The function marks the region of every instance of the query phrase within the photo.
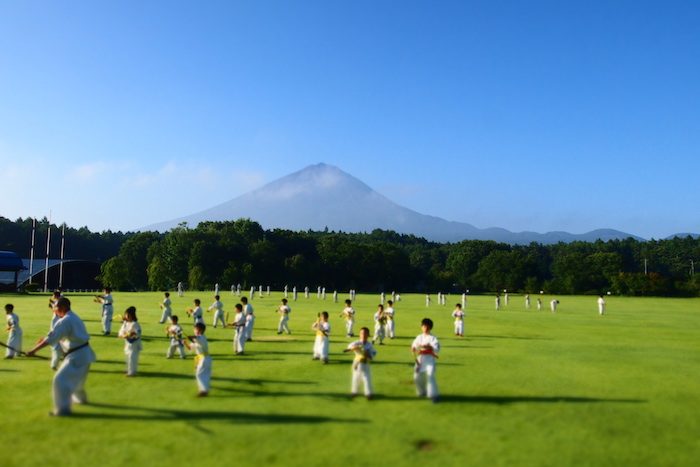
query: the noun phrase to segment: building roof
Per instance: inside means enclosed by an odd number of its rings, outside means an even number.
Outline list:
[[[26,269],[21,258],[17,254],[13,252],[7,251],[0,251],[0,271],[20,271]]]

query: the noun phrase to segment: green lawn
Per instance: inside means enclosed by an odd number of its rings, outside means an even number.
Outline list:
[[[0,436],[0,466],[69,465],[295,465],[661,465],[668,466],[695,465],[700,457],[700,299],[608,298],[608,315],[599,317],[595,297],[560,297],[558,313],[525,311],[522,296],[512,296],[509,306],[497,313],[491,296],[469,297],[465,339],[454,338],[450,314],[458,297],[448,297],[448,305],[425,307],[424,295],[405,295],[396,308],[397,338],[380,347],[372,370],[377,399],[348,399],[352,356],[341,353],[348,341],[339,314],[343,304],[309,298],[290,303],[292,336],[276,336],[276,307],[283,294],[252,300],[257,317],[254,341],[246,346],[247,356],[233,356],[230,329],[206,329],[213,358],[213,388],[209,398],[197,399],[192,360],[164,359],[168,344],[159,321],[161,293],[114,293],[116,313],[135,304],[145,335],[139,377],[125,378],[122,340],[100,335],[99,308],[89,295],[69,294],[75,311],[86,321],[98,359],[88,378],[87,389],[91,405],[75,407],[74,417],[49,418],[51,375],[47,360],[24,358],[0,361],[2,432]],[[438,366],[438,383],[443,397],[439,405],[415,398],[410,347],[424,316],[432,317],[442,350]],[[48,330],[50,318],[46,295],[0,295],[0,303],[14,303],[23,328],[25,350]],[[325,309],[331,312],[331,363],[325,366],[310,359],[314,336],[310,328],[317,312]],[[184,310],[198,296],[206,308],[213,300],[211,292],[187,292],[184,298],[173,297],[175,312],[192,332]],[[378,296],[358,295],[358,324],[371,327]],[[236,299],[225,291],[221,299],[231,312]],[[212,313],[204,315],[209,326]]]

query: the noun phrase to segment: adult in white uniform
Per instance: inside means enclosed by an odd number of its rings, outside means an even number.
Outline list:
[[[552,299],[550,303],[550,308],[552,313],[556,312],[557,307],[560,302],[556,299]]]
[[[434,323],[428,318],[424,318],[421,323],[422,333],[415,338],[412,344],[411,349],[415,357],[414,378],[418,397],[427,397],[437,402],[439,395],[435,376],[436,370],[436,363],[440,349],[440,345],[438,339],[430,333]]]
[[[71,402],[87,404],[87,395],[84,387],[88,374],[90,366],[97,358],[89,345],[89,335],[82,320],[72,311],[69,299],[62,297],[57,301],[56,312],[59,318],[53,330],[33,347],[28,353],[31,357],[40,349],[48,345],[53,345],[60,342],[65,357],[60,367],[53,378],[53,399],[54,407],[52,415],[63,416],[71,414]]]
[[[597,300],[599,315],[604,315],[606,310],[606,304],[605,300],[601,294]]]

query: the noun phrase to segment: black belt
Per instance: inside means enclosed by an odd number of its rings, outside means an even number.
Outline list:
[[[89,346],[89,342],[87,342],[77,347],[71,349],[66,352],[65,353],[64,355],[66,356],[72,353],[85,347]]]

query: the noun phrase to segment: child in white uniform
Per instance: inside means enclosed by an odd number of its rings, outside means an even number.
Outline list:
[[[558,300],[554,299],[550,301],[550,308],[552,313],[555,313],[558,305],[560,303]]]
[[[417,395],[420,397],[427,397],[437,402],[439,395],[435,376],[436,368],[436,361],[438,357],[440,346],[438,339],[430,333],[433,327],[432,319],[424,318],[421,323],[422,333],[416,337],[412,344],[411,349],[415,357],[414,380],[416,385]]]
[[[343,352],[354,352],[355,356],[352,367],[351,396],[355,397],[358,393],[360,381],[364,383],[364,394],[368,400],[372,398],[373,393],[370,370],[370,361],[376,356],[376,351],[371,342],[368,341],[369,329],[363,326],[360,331],[360,340],[351,343]]]
[[[385,334],[386,318],[384,308],[382,304],[378,304],[378,308],[374,315],[374,320],[375,324],[374,333],[372,341],[373,343],[378,341],[379,345],[383,345],[383,341]]]
[[[454,327],[454,331],[456,336],[463,337],[464,333],[464,320],[465,314],[460,303],[455,304],[455,309],[452,313],[452,317],[455,318]]]
[[[181,359],[185,359],[185,356],[183,340],[183,332],[182,328],[178,323],[179,319],[177,315],[173,315],[170,319],[172,324],[167,328],[167,334],[170,338],[170,343],[169,348],[166,354],[166,358],[172,358],[177,348]]]
[[[346,321],[346,331],[347,337],[353,337],[354,335],[353,331],[355,312],[354,308],[351,306],[352,302],[350,299],[346,299],[345,302],[346,305],[339,317],[344,317]]]
[[[215,301],[208,309],[208,311],[215,310],[213,325],[214,328],[216,328],[218,323],[219,321],[225,329],[226,323],[224,317],[223,304],[220,300],[220,295],[217,294],[215,297]]]
[[[282,305],[278,308],[278,312],[280,316],[280,320],[279,322],[277,334],[281,334],[284,330],[287,334],[291,334],[288,324],[289,318],[289,314],[291,313],[291,309],[288,305],[288,301],[285,297],[282,300]]]
[[[109,335],[111,332],[111,326],[113,314],[113,299],[111,295],[111,288],[105,287],[103,290],[105,294],[96,296],[94,300],[98,303],[101,303],[102,307],[102,321],[103,335]]]
[[[188,316],[192,317],[195,325],[198,323],[203,323],[203,312],[201,306],[201,302],[199,299],[195,299],[194,302],[195,308],[190,308],[187,312]]]
[[[195,373],[198,389],[197,397],[203,397],[207,396],[210,390],[210,384],[212,369],[212,359],[208,351],[208,342],[204,334],[206,329],[205,324],[200,322],[194,325],[195,337],[188,337],[189,342],[185,341],[189,350],[195,352]]]
[[[245,317],[245,341],[252,341],[253,330],[254,326],[255,319],[254,310],[252,306],[248,301],[247,297],[242,297],[241,302],[243,305],[243,309]]]
[[[22,330],[19,325],[19,319],[17,315],[13,313],[14,307],[12,304],[6,304],[5,306],[8,336],[6,354],[5,359],[11,359],[22,353]]]
[[[136,376],[138,365],[139,355],[142,349],[142,344],[141,337],[142,331],[137,319],[135,307],[131,306],[124,312],[124,320],[117,336],[125,340],[124,352],[125,352],[127,368],[126,375],[128,377]]]
[[[324,364],[328,364],[329,346],[329,341],[330,325],[328,321],[329,316],[327,311],[323,311],[319,316],[316,322],[312,325],[312,329],[316,330],[316,335],[314,344],[313,355],[313,360],[322,360]]]
[[[391,339],[395,339],[395,311],[393,307],[393,302],[394,301],[390,300],[387,302],[388,306],[385,310],[384,313],[387,319],[385,327],[386,331],[386,335]]]
[[[171,306],[172,304],[169,292],[165,292],[163,297],[165,297],[160,307],[162,310],[162,314],[161,318],[159,322],[161,324],[165,323],[172,315],[172,310]]]
[[[246,320],[242,304],[239,303],[235,305],[236,312],[234,316],[234,320],[232,323],[228,323],[235,328],[233,343],[233,347],[235,354],[239,355],[244,353],[244,348],[246,340],[245,337],[245,326]]]

